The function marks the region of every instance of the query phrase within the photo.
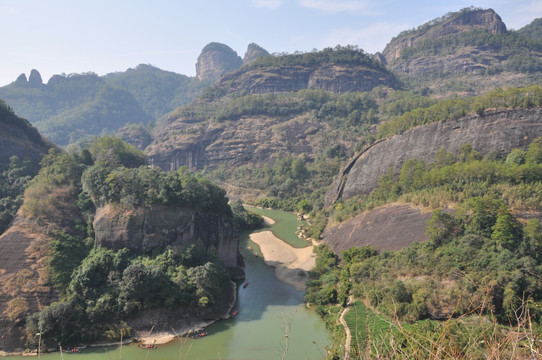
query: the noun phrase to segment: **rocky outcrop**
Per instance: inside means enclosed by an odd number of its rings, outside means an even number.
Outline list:
[[[508,30],[498,14],[492,9],[483,10],[463,11],[442,22],[437,19],[420,27],[418,31],[408,33],[404,35],[400,35],[392,40],[385,48],[382,53],[387,62],[390,63],[399,58],[402,50],[408,47],[414,47],[418,43],[428,39],[436,39],[445,36],[475,29],[486,29],[494,34],[499,34],[504,33]],[[432,25],[433,22],[437,24]]]
[[[391,74],[381,69],[360,65],[344,65],[327,63],[308,66],[297,65],[291,66],[264,66],[244,68],[226,75],[220,79],[216,86],[236,90],[242,90],[252,94],[261,94],[298,91],[304,89],[313,89],[324,90],[340,94],[352,91],[361,92],[370,91],[375,87],[380,85],[389,86],[393,88],[397,88],[397,83]]]
[[[505,110],[489,111],[482,115],[472,114],[456,120],[434,123],[418,127],[374,144],[364,149],[359,153],[346,165],[329,191],[326,198],[326,204],[330,205],[340,198],[347,199],[359,194],[368,194],[377,186],[379,178],[391,170],[394,174],[399,172],[405,160],[413,158],[418,158],[428,162],[432,162],[437,151],[442,148],[455,153],[463,144],[468,143],[472,144],[474,149],[483,155],[493,151],[505,155],[514,148],[525,148],[533,139],[542,136],[542,108],[538,107],[531,109]]]
[[[236,52],[226,45],[214,42],[205,46],[197,59],[196,68],[196,73],[199,80],[214,82],[224,74],[238,68],[242,65],[243,61],[237,54]]]
[[[32,68],[30,75],[28,79],[28,84],[34,86],[39,86],[43,84],[42,78],[40,74],[37,70],[33,69]]]
[[[388,250],[400,250],[415,242],[421,242],[426,240],[425,231],[426,225],[431,216],[431,212],[425,212],[408,204],[391,204],[362,213],[342,223],[330,226],[322,233],[322,240],[329,245],[335,253],[340,254],[344,251],[352,247],[371,246],[379,251]]]
[[[203,243],[208,251],[216,251],[225,266],[235,268],[238,264],[238,236],[231,218],[222,215],[209,213],[199,214],[192,211],[158,206],[132,209],[126,209],[120,206],[107,205],[97,209],[94,224],[96,245],[116,250],[127,248],[136,254],[151,252],[155,248],[163,248],[167,246],[176,246],[184,248],[199,241]]]
[[[15,82],[17,83],[21,83],[26,84],[27,82],[27,78],[25,74],[23,73],[21,74],[17,77],[17,78]]]
[[[243,61],[243,65],[248,64],[256,59],[261,56],[269,55],[269,52],[258,45],[254,43],[250,43],[247,48],[247,50],[244,56]]]

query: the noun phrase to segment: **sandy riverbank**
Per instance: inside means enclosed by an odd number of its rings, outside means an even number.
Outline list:
[[[250,239],[257,244],[260,248],[266,264],[275,268],[275,274],[280,280],[293,286],[298,290],[305,290],[308,277],[307,272],[313,268],[315,264],[315,259],[311,246],[303,248],[295,248],[278,238],[270,231],[264,231],[250,234]]]

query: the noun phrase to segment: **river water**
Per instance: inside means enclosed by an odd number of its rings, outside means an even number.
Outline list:
[[[135,344],[109,348],[98,347],[85,349],[82,353],[67,353],[62,354],[64,359],[98,360],[139,359],[143,360],[208,359],[264,360],[279,359],[286,353],[285,359],[324,359],[326,352],[325,348],[332,343],[323,322],[313,311],[306,309],[303,299],[303,292],[278,280],[274,274],[274,270],[265,264],[260,256],[255,256],[247,247],[258,248],[249,239],[250,232],[242,232],[240,236],[240,248],[245,260],[246,281],[250,282],[246,288],[240,287],[238,291],[238,300],[234,309],[239,312],[235,318],[219,321],[205,329],[209,335],[195,340],[190,338],[177,339],[168,344],[160,345],[154,350],[141,350]],[[275,219],[277,223],[270,228],[276,235],[281,236],[281,232],[293,234],[298,224],[294,214],[257,209],[259,213]],[[61,353],[41,354],[43,360],[61,359]],[[23,359],[23,357],[8,357],[4,359]]]

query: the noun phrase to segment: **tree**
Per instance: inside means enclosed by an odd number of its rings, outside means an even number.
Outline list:
[[[534,218],[529,220],[524,228],[524,234],[525,240],[529,245],[532,250],[530,254],[535,254],[537,257],[541,256],[542,250],[542,226],[538,219]]]
[[[539,137],[532,141],[527,150],[525,154],[525,159],[527,163],[540,164],[542,164],[542,137]]]
[[[505,248],[512,251],[516,251],[518,248],[518,246],[522,239],[522,229],[519,223],[509,212],[505,211],[498,215],[496,222],[492,229],[491,239],[501,248]]]

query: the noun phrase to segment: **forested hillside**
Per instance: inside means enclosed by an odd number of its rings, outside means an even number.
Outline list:
[[[123,334],[128,337],[131,331],[145,330],[129,324],[146,310],[159,307],[175,312],[190,310],[192,317],[218,318],[227,310],[232,298],[232,285],[229,279],[236,270],[237,242],[232,213],[224,191],[207,180],[182,171],[167,173],[146,166],[144,154],[118,139],[105,137],[94,140],[91,146],[73,154],[51,150],[41,163],[41,169],[25,190],[23,203],[16,222],[0,239],[3,269],[0,275],[3,284],[0,295],[4,300],[0,309],[0,325],[13,346],[20,346],[20,336],[27,335],[27,346],[35,347],[36,331],[42,334],[42,344],[70,346],[99,339],[117,340]],[[229,239],[234,257],[232,262],[214,239],[180,229],[164,230],[164,233],[147,234],[155,243],[147,241],[145,247],[137,250],[122,245],[122,236],[116,236],[113,243],[97,243],[95,215],[99,208],[117,210],[129,220],[138,209],[145,209],[149,212],[159,208],[162,219],[168,214],[184,214],[189,229],[198,226],[190,223],[211,215],[213,221],[206,225],[209,232],[218,233],[228,226],[232,233],[220,234],[220,238]],[[15,262],[11,268],[12,259],[25,258],[29,267],[23,271]],[[168,235],[168,231],[178,233],[181,242]],[[110,223],[111,231],[121,231],[116,223]],[[229,259],[230,272],[223,264]],[[165,236],[163,242],[157,242],[158,236]],[[222,227],[217,227],[217,219],[221,219]],[[16,172],[14,161],[10,173]],[[149,217],[146,228],[153,225]]]
[[[537,327],[540,320],[541,269],[540,248],[542,244],[542,188],[542,138],[536,138],[525,151],[516,148],[503,159],[489,153],[483,158],[466,143],[458,155],[443,150],[431,165],[415,158],[405,162],[398,177],[385,175],[368,198],[336,204],[332,219],[344,219],[364,207],[393,202],[410,203],[434,209],[426,230],[428,242],[413,244],[401,251],[376,251],[373,247],[351,248],[341,253],[342,261],[324,245],[319,248],[317,264],[305,298],[317,307],[322,316],[333,322],[332,303],[346,305],[349,295],[360,299],[373,311],[384,314],[391,320],[386,335],[376,339],[374,331],[369,337],[372,344],[368,352],[393,355],[399,352],[413,356],[427,355],[427,350],[419,347],[420,342],[446,353],[450,352],[469,358],[479,358],[498,347],[503,356],[511,356],[517,346],[521,354],[531,354],[527,344],[538,336]],[[523,335],[523,339],[508,338],[514,330]],[[398,348],[392,342],[405,341],[409,342]],[[358,347],[356,351],[362,354],[367,350]],[[485,339],[485,343],[476,343],[479,338]],[[449,320],[443,323],[434,320]]]
[[[16,116],[12,109],[0,99],[0,125],[3,129],[0,133],[0,235],[4,232],[22,203],[22,198],[24,190],[28,182],[39,171],[39,163],[49,150],[55,146],[40,135],[38,131],[25,120]]]

